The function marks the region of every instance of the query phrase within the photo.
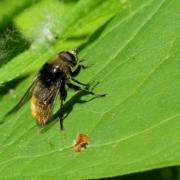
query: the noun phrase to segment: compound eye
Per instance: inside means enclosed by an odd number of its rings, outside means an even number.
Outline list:
[[[61,52],[61,56],[64,60],[68,61],[71,61],[71,57],[68,53],[64,52],[62,54]]]
[[[76,62],[76,57],[72,54],[69,52],[61,52],[60,55],[60,57],[64,60],[69,62],[73,64],[76,64],[77,60]]]

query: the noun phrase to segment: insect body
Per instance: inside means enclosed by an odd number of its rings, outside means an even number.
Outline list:
[[[84,69],[87,67],[80,63],[74,71],[71,70],[72,67],[77,65],[77,53],[76,49],[71,51],[63,51],[59,53],[56,57],[43,65],[37,76],[34,81],[20,101],[10,112],[16,112],[32,94],[31,103],[32,115],[37,121],[39,125],[43,126],[49,121],[52,112],[54,101],[59,94],[60,98],[61,104],[59,116],[60,122],[60,127],[63,131],[63,122],[64,104],[65,98],[66,100],[67,92],[65,86],[66,86],[77,91],[82,90],[80,86],[73,84],[72,81],[76,83],[85,86],[87,85],[73,78],[78,75],[82,67]],[[104,96],[104,94],[96,94],[93,92],[88,90],[84,90],[89,93],[98,96]]]

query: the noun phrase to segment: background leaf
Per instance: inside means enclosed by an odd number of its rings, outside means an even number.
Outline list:
[[[74,95],[70,94],[66,103],[66,113],[69,113],[64,122],[65,132],[60,133],[58,121],[54,121],[41,130],[38,129],[31,117],[28,103],[16,114],[4,119],[3,116],[12,104],[15,104],[32,80],[32,75],[27,78],[16,79],[17,89],[9,94],[5,87],[14,83],[13,77],[17,77],[24,72],[34,71],[52,54],[61,46],[57,44],[66,40],[71,37],[78,24],[73,25],[73,21],[81,15],[87,16],[96,7],[96,11],[103,9],[100,1],[79,1],[67,16],[69,18],[76,18],[65,21],[66,16],[62,17],[65,29],[61,32],[57,31],[58,41],[52,42],[42,39],[43,43],[35,42],[37,38],[34,34],[27,36],[32,38],[32,44],[30,49],[19,55],[1,68],[0,81],[4,82],[13,80],[5,84],[1,100],[1,112],[0,116],[2,120],[0,128],[1,139],[0,156],[0,177],[26,178],[31,177],[35,179],[50,179],[54,178],[71,179],[87,179],[107,177],[120,175],[174,165],[178,165],[180,161],[179,149],[180,103],[180,75],[179,71],[180,65],[179,61],[180,55],[179,47],[180,43],[180,32],[179,13],[180,5],[178,0],[158,0],[123,2],[119,11],[109,22],[110,16],[99,24],[108,22],[100,34],[92,43],[83,48],[79,56],[86,59],[88,64],[94,64],[94,66],[81,73],[78,79],[87,82],[95,80],[100,82],[94,91],[108,94],[105,98],[94,99],[83,104],[81,100],[91,100],[91,95],[85,96],[80,92]],[[90,145],[86,150],[80,153],[73,152],[72,148],[73,140],[78,132],[88,134],[90,138]],[[90,27],[88,30],[79,31],[79,35],[86,31],[90,34],[96,30],[89,31]],[[43,51],[48,47],[53,47],[51,53]],[[69,26],[73,26],[73,30],[66,31]],[[83,11],[86,6],[89,8],[87,12]],[[38,62],[32,61],[38,57]],[[85,16],[84,25],[87,20]],[[83,40],[79,45],[85,42]]]
[[[82,17],[88,16],[90,12],[97,12],[96,8],[100,7],[101,1],[99,0],[95,1],[88,0],[84,1],[79,1],[71,10],[59,17],[55,12],[57,12],[57,10],[51,14],[49,22],[45,21],[48,20],[49,16],[45,14],[43,21],[39,21],[39,28],[37,25],[37,31],[33,32],[35,28],[30,29],[28,34],[26,30],[28,28],[27,24],[24,24],[24,20],[21,15],[19,20],[17,17],[17,25],[19,21],[26,28],[21,28],[25,31],[25,35],[30,34],[29,36],[34,36],[38,35],[37,39],[32,44],[29,50],[22,53],[17,56],[13,59],[11,61],[8,65],[4,65],[1,71],[0,77],[1,83],[4,82],[9,81],[25,72],[27,73],[33,70],[37,70],[44,62],[55,54],[56,54],[61,50],[67,47],[67,42],[64,42],[66,39],[71,37],[75,30],[79,30],[80,26],[87,25],[87,18],[84,22]],[[91,25],[95,19],[95,24],[100,26],[111,17],[115,14],[113,13],[120,9],[116,7],[120,7],[120,3],[115,0],[107,1],[107,0],[102,3],[106,5],[115,7],[113,12],[111,8],[105,12],[103,8],[99,8],[104,14],[105,15],[100,17],[102,21],[97,22],[97,19],[92,16],[88,19]],[[43,7],[42,12],[52,12],[53,8],[49,4],[53,3],[49,0],[44,2],[50,3],[48,4],[37,4],[37,6]],[[33,18],[30,14],[38,13],[36,8],[31,8],[31,11],[27,14],[25,12],[25,20],[28,22],[27,18]],[[77,41],[72,43],[68,43],[68,49],[72,49],[76,44],[76,47],[86,41]],[[54,38],[59,38],[56,42]],[[44,5],[47,8],[44,10]],[[38,21],[34,22],[38,24]],[[94,30],[96,28],[91,28]],[[41,33],[38,31],[41,30]],[[39,17],[40,19],[43,17]],[[54,46],[51,45],[54,44]],[[16,69],[13,68],[16,67]]]

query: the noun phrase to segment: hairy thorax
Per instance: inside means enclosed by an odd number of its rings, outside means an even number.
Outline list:
[[[59,69],[63,74],[66,80],[69,80],[71,77],[71,72],[70,74],[71,70],[70,66],[68,62],[64,61],[58,57],[48,62],[49,64],[53,64],[51,65],[58,67],[56,68],[60,68]]]

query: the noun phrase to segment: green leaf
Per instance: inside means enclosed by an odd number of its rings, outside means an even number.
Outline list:
[[[46,179],[90,179],[114,176],[132,173],[151,169],[180,164],[180,146],[179,139],[180,133],[179,129],[180,123],[180,75],[179,71],[180,67],[180,32],[179,13],[180,5],[178,0],[147,0],[138,0],[127,3],[124,10],[115,16],[105,29],[100,37],[80,53],[80,58],[85,58],[90,63],[95,65],[81,73],[78,79],[86,82],[95,80],[101,82],[96,86],[94,91],[108,94],[103,98],[96,98],[83,104],[79,99],[90,100],[92,96],[84,96],[80,93],[68,97],[66,104],[66,110],[70,111],[64,122],[65,132],[59,132],[59,125],[58,120],[53,122],[46,126],[43,130],[39,130],[30,114],[29,102],[16,114],[4,119],[0,127],[0,141],[1,145],[0,150],[0,176],[3,178],[12,178],[17,179],[21,178]],[[6,111],[7,107],[15,103],[25,89],[32,80],[31,76],[27,80],[20,82],[14,93],[4,95],[1,100],[1,113]],[[78,132],[89,135],[90,141],[89,147],[80,153],[75,153],[72,148],[73,140]],[[2,81],[6,81],[5,72],[3,69]],[[10,68],[11,64],[7,64],[6,68]]]
[[[82,32],[85,33],[89,32],[88,36],[89,35],[99,28],[113,16],[120,8],[120,3],[115,0],[105,0],[102,4],[101,0],[93,1],[90,0],[80,1],[72,8],[68,11],[66,13],[62,12],[61,16],[57,14],[59,8],[57,4],[57,0],[53,0],[56,4],[52,5],[52,1],[44,1],[39,4],[33,5],[36,7],[31,7],[29,12],[24,12],[23,14],[16,18],[15,23],[24,33],[28,37],[35,38],[29,50],[25,51],[14,58],[6,65],[1,69],[0,82],[3,83],[19,76],[23,73],[28,73],[34,70],[36,70],[46,61],[61,50],[67,47],[70,49],[74,48],[80,45],[84,42],[86,42],[87,38],[69,42],[68,38],[72,37],[75,33],[83,35]],[[103,13],[100,17],[95,19],[93,15],[89,17],[89,13],[93,13],[98,14],[98,9],[100,15],[101,11]],[[39,15],[37,11],[38,7],[40,12],[48,12],[52,13],[50,17],[49,21],[45,21],[49,18],[49,14],[44,13]],[[100,7],[102,6],[108,7],[112,7],[108,9]],[[57,8],[53,13],[52,11],[53,7]],[[85,26],[84,31],[83,27],[80,33],[81,26]],[[89,28],[87,28],[87,24],[89,24]],[[38,20],[35,21],[36,16]],[[28,27],[33,26],[31,29]],[[64,7],[65,10],[68,7]],[[32,15],[35,14],[35,16]],[[54,39],[57,38],[57,40]]]
[[[14,1],[10,0],[4,0],[0,2],[1,11],[0,12],[0,29],[4,28],[8,23],[12,21],[12,19],[16,14],[20,13],[21,10],[27,7],[31,4],[39,0],[34,0],[36,1],[28,0]]]

